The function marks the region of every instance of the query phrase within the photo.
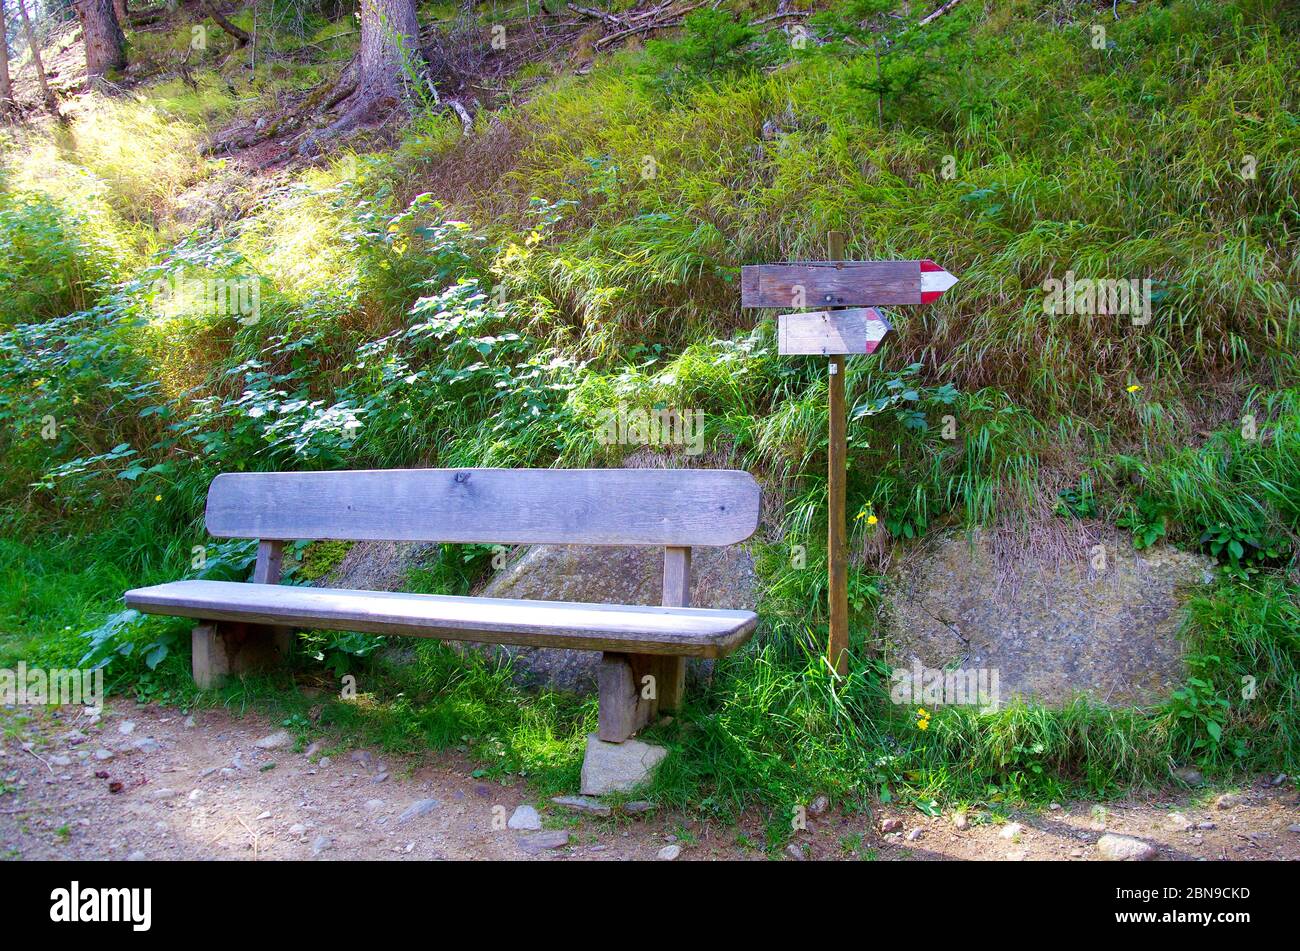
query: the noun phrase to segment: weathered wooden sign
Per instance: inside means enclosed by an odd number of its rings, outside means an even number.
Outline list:
[[[907,261],[865,261],[797,262],[747,266],[741,268],[742,307],[854,307],[859,306],[918,305],[930,303],[956,283],[956,277],[930,259]]]
[[[785,355],[872,354],[892,326],[876,308],[854,308],[834,311],[817,311],[778,315],[778,353]]]
[[[934,301],[957,282],[956,277],[931,260],[893,261],[843,261],[844,234],[833,231],[828,237],[830,261],[777,263],[741,267],[742,307],[820,308],[811,312],[789,313],[778,316],[778,349],[781,354],[808,354],[828,356],[828,577],[829,637],[827,661],[838,675],[847,673],[849,637],[847,599],[848,549],[846,519],[847,446],[844,372],[846,355],[873,353],[891,326],[873,305],[923,305]]]

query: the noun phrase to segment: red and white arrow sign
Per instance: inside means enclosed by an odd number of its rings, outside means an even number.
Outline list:
[[[741,302],[743,307],[817,308],[923,305],[932,302],[957,282],[956,277],[930,259],[922,260],[882,261],[799,262],[745,266],[741,273]]]
[[[931,260],[925,259],[920,261],[921,299],[921,304],[928,304],[939,298],[945,291],[957,283],[957,278],[952,274]]]

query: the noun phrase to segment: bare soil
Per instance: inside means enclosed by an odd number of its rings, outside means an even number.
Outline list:
[[[709,824],[665,810],[610,818],[577,816],[538,798],[521,782],[488,782],[471,776],[476,765],[453,753],[394,759],[373,751],[320,745],[310,751],[259,748],[256,743],[280,730],[258,714],[238,716],[224,709],[183,712],[118,700],[107,705],[97,723],[81,712],[0,710],[5,739],[0,750],[0,856],[12,859],[438,860],[443,859],[548,860],[652,860],[669,845],[678,845],[681,859],[764,860],[765,818],[754,813],[734,825]],[[1095,842],[1105,832],[1134,836],[1156,847],[1158,860],[1300,859],[1300,804],[1293,781],[1264,777],[1249,787],[1233,790],[1220,808],[1221,790],[1204,789],[1107,803],[1074,802],[1009,817],[1023,828],[1009,838],[1005,819],[972,811],[960,830],[951,813],[928,818],[915,811],[879,806],[870,813],[810,815],[793,840],[803,857],[815,859],[935,860],[942,859],[1085,861],[1099,858]],[[530,833],[502,827],[518,806],[535,805],[547,830],[567,832],[567,843],[553,848],[529,846]],[[409,806],[434,799],[422,814],[402,820]],[[771,856],[791,861],[793,853],[777,849]]]

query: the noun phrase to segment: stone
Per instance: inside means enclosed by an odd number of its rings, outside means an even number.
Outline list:
[[[1188,767],[1185,767],[1174,770],[1173,775],[1180,782],[1189,786],[1200,786],[1203,782],[1203,775],[1199,770]]]
[[[1243,798],[1239,795],[1234,793],[1226,793],[1219,796],[1215,801],[1215,807],[1220,810],[1229,810],[1239,805],[1243,802]]]
[[[612,808],[599,800],[588,796],[557,796],[549,800],[554,804],[571,811],[591,815],[606,817],[612,815]],[[623,811],[628,812],[627,805]]]
[[[1217,823],[1210,821],[1202,821],[1195,826],[1199,830],[1212,830],[1217,828]]]
[[[823,795],[818,795],[812,800],[807,809],[808,815],[818,817],[824,814],[827,810],[829,806],[829,800],[827,796]]]
[[[541,818],[533,806],[525,804],[517,807],[507,822],[508,828],[515,830],[535,831],[542,828]]]
[[[190,715],[185,718],[183,722],[183,726],[187,729],[191,729],[196,726],[196,722],[194,716]]]
[[[681,847],[675,844],[670,844],[660,849],[657,853],[656,858],[662,861],[672,861],[678,858],[681,853]]]
[[[595,733],[587,737],[587,745],[581,772],[581,790],[582,795],[597,796],[615,792],[628,792],[647,781],[658,764],[668,753],[665,748],[630,739],[621,743],[602,742]]]
[[[435,809],[439,804],[439,800],[428,798],[415,801],[402,812],[398,820],[399,824],[405,824],[414,819],[427,815]]]
[[[654,810],[655,806],[653,802],[642,800],[626,802],[622,807],[622,812],[628,815],[634,815],[646,813]]]
[[[301,823],[296,823],[288,828],[289,835],[300,836],[305,835],[307,829],[305,825]]]
[[[919,826],[909,831],[905,837],[907,841],[915,842],[922,838],[925,830]]]
[[[787,844],[784,850],[784,854],[793,861],[805,861],[806,857],[804,850],[797,844],[792,842]]]
[[[280,730],[258,739],[253,745],[257,748],[266,750],[279,749],[287,747],[293,744],[294,740],[293,735],[286,730]]]
[[[546,850],[560,848],[566,846],[569,841],[569,832],[565,830],[547,830],[518,836],[516,840],[518,846],[524,851],[530,854],[537,854]]]
[[[323,835],[316,838],[311,845],[311,855],[316,856],[329,849],[333,846],[333,841],[328,837]]]
[[[147,858],[146,853],[140,850],[137,850],[130,853],[127,857],[127,861],[134,862],[145,861]]]
[[[49,762],[54,766],[66,767],[72,765],[72,758],[69,756],[60,754],[58,755],[51,756]]]
[[[1104,859],[1114,861],[1148,861],[1155,857],[1157,851],[1151,845],[1139,839],[1133,837],[1109,833],[1100,837],[1097,843],[1097,848],[1099,856]]]
[[[1004,825],[998,834],[1000,838],[1006,839],[1014,842],[1018,842],[1024,828],[1021,823],[1012,822]]]
[[[1181,813],[1177,812],[1173,812],[1168,817],[1168,821],[1173,828],[1179,831],[1187,831],[1193,828],[1193,823],[1188,817]]]
[[[1067,555],[1057,557],[1066,545],[1042,544],[1039,550],[1002,550],[985,531],[937,534],[885,586],[885,661],[891,667],[997,671],[1000,701],[1024,696],[1053,706],[1067,703],[1079,692],[1114,706],[1161,701],[1184,677],[1183,644],[1178,635],[1182,604],[1212,576],[1213,560],[1161,544],[1136,552],[1129,538],[1118,533],[1101,538],[1108,554],[1106,570],[1093,570],[1087,548],[1076,544]],[[935,701],[921,697],[915,700],[929,706]]]
[[[953,814],[952,821],[955,828],[959,830],[964,830],[968,828],[969,824],[969,820],[967,814],[959,811]]]
[[[118,733],[122,735],[130,735],[135,729],[135,724],[131,721],[123,721],[118,728]]]
[[[160,751],[162,747],[161,743],[155,739],[150,737],[143,737],[138,739],[132,744],[132,748],[143,753],[152,753]]]
[[[106,761],[111,759],[115,756],[112,751],[105,749],[99,749],[94,752],[93,757],[95,760],[102,761]]]
[[[176,798],[181,794],[178,790],[170,788],[160,788],[151,791],[147,794],[147,798],[152,801],[164,801]]]
[[[1288,825],[1288,832],[1298,834],[1300,834],[1300,823]]]
[[[374,776],[371,781],[374,784],[380,784],[388,781],[390,774],[387,772],[381,772]]]
[[[662,549],[630,546],[594,547],[555,545],[541,545],[528,547],[523,554],[495,573],[477,594],[487,597],[640,605],[662,604]],[[600,652],[509,645],[470,644],[462,647],[510,661],[513,676],[517,684],[528,687],[547,686],[569,692],[594,693]],[[756,575],[751,554],[742,546],[696,547],[692,562],[691,606],[753,610],[757,602]],[[687,664],[688,681],[696,682],[709,674],[712,661],[692,661]]]
[[[319,742],[313,742],[308,745],[303,754],[307,758],[311,758],[316,756],[323,750],[323,745]]]
[[[887,818],[881,821],[880,827],[881,832],[886,834],[896,832],[902,828],[903,824],[901,819],[893,818]]]
[[[369,812],[374,812],[382,809],[385,805],[385,801],[377,798],[373,798],[366,801],[364,805],[364,809]]]

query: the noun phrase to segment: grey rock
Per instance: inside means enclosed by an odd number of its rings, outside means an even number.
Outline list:
[[[806,857],[804,850],[797,844],[792,842],[787,844],[784,850],[784,854],[790,859],[794,861],[805,861]]]
[[[611,816],[612,808],[608,805],[595,798],[584,796],[557,796],[549,800],[554,804],[571,811],[590,815],[603,816]]]
[[[1210,821],[1204,821],[1196,824],[1196,828],[1199,830],[1212,830],[1217,828],[1217,823]]]
[[[1168,816],[1168,820],[1171,826],[1179,831],[1187,831],[1193,828],[1194,824],[1186,815],[1178,812],[1173,812]]]
[[[72,765],[72,758],[69,756],[60,754],[58,755],[51,756],[49,761],[51,765],[64,767]]]
[[[146,854],[140,850],[132,851],[128,856],[126,860],[132,862],[145,861],[147,858]]]
[[[121,723],[118,728],[118,733],[122,735],[129,735],[134,732],[135,728],[134,722],[128,720]]]
[[[1157,851],[1151,845],[1139,839],[1128,836],[1109,833],[1100,837],[1097,843],[1097,848],[1099,856],[1104,859],[1114,861],[1146,861],[1155,857]]]
[[[161,743],[155,739],[150,737],[143,737],[138,739],[132,744],[132,748],[143,753],[152,753],[160,751],[162,747]]]
[[[921,827],[916,827],[909,831],[906,836],[906,840],[914,842],[922,838],[925,830]]]
[[[570,836],[568,830],[549,830],[519,835],[516,840],[517,845],[524,851],[530,854],[537,854],[546,850],[564,847],[568,844]]]
[[[1215,801],[1215,807],[1220,810],[1229,810],[1239,805],[1243,802],[1242,796],[1234,793],[1226,793],[1219,796]]]
[[[651,802],[643,800],[626,802],[622,807],[622,812],[628,815],[635,815],[649,812],[655,810],[655,804]]]
[[[196,721],[194,716],[190,715],[185,718],[183,722],[183,726],[187,729],[193,729],[196,725]]]
[[[1288,832],[1293,833],[1300,834],[1300,823],[1288,825]]]
[[[311,845],[311,855],[316,856],[333,847],[333,841],[328,837],[323,835],[316,838]]]
[[[959,811],[953,814],[952,821],[955,828],[959,830],[964,830],[968,828],[969,824],[969,820],[967,814]]]
[[[95,760],[102,761],[106,761],[111,759],[115,756],[112,751],[105,749],[99,749],[94,752],[93,757]]]
[[[272,733],[257,740],[253,745],[257,748],[267,750],[284,748],[293,744],[294,740],[293,735],[286,730],[281,730]]]
[[[822,816],[827,810],[829,806],[829,800],[827,796],[823,795],[817,795],[807,807],[807,814],[816,817]]]
[[[606,743],[593,734],[587,737],[587,745],[581,773],[581,794],[597,796],[615,792],[630,791],[649,779],[654,769],[667,754],[666,749],[633,739],[620,743]]]
[[[517,807],[514,811],[507,823],[508,828],[515,830],[535,831],[542,828],[541,818],[533,806],[525,804]]]
[[[934,537],[916,559],[904,565],[886,586],[886,661],[893,667],[986,669],[999,671],[998,693],[1003,703],[1019,696],[1061,705],[1081,691],[1109,704],[1137,704],[1161,699],[1184,678],[1183,645],[1178,635],[1182,603],[1203,584],[1204,571],[1213,565],[1208,557],[1161,545],[1135,552],[1129,539],[1118,533],[1101,539],[1107,550],[1107,569],[1094,572],[1085,547],[1057,562],[1057,546],[1043,545],[1043,551],[997,551],[986,532],[976,531],[969,539],[964,533]]]
[[[398,820],[399,824],[405,824],[414,819],[427,815],[439,806],[439,801],[435,799],[429,798],[415,801],[406,808],[400,815]]]
[[[681,847],[675,844],[670,844],[660,849],[657,853],[656,858],[662,861],[672,861],[678,858],[682,852]]]
[[[377,798],[373,798],[366,801],[364,805],[365,810],[369,812],[374,812],[382,809],[385,805],[385,801]]]
[[[1173,774],[1176,779],[1188,786],[1200,786],[1203,782],[1203,775],[1199,770],[1188,767],[1184,767],[1174,770]]]
[[[305,825],[301,823],[296,823],[289,827],[288,831],[291,835],[298,836],[306,835],[307,829]]]
[[[899,831],[903,825],[902,820],[895,818],[886,818],[880,822],[880,829],[882,833],[887,834]]]
[[[371,780],[373,784],[380,784],[386,782],[390,778],[390,774],[387,772],[381,772],[374,776]]]
[[[160,788],[151,791],[147,794],[147,798],[152,801],[164,801],[176,798],[181,795],[178,790],[170,788]]]

